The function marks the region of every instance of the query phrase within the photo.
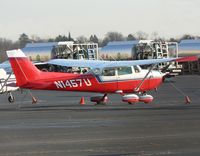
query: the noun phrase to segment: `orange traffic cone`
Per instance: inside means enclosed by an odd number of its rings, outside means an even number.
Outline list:
[[[81,97],[80,102],[78,102],[82,105],[86,104],[85,103],[84,97]]]
[[[191,101],[189,97],[190,96],[185,96],[185,102],[186,104],[190,104],[191,102]]]

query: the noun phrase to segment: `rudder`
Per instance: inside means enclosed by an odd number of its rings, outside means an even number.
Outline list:
[[[17,85],[19,86],[23,86],[24,85],[30,81],[32,81],[39,77],[41,72],[37,69],[34,65],[25,55],[22,51],[23,50],[17,49],[19,50],[15,50],[7,51],[7,55],[9,59],[9,61],[11,65],[17,81]]]

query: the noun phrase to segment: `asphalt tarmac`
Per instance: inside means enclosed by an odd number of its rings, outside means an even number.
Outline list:
[[[38,98],[38,104],[32,104],[31,98],[27,91],[23,91],[23,94],[16,92],[15,95],[16,100],[14,104],[7,103],[7,95],[0,95],[0,156],[71,156],[75,155],[92,156],[180,156],[200,156],[200,76],[179,76],[165,83],[159,88],[157,93],[151,92],[155,99],[153,103],[148,105],[141,103],[135,105],[131,105],[121,102],[121,97],[117,95],[109,95],[109,102],[107,106],[100,105],[95,107],[89,100],[91,93],[42,91],[33,91],[32,94]],[[86,104],[81,106],[78,101],[84,95]],[[192,102],[191,104],[185,104],[185,96],[188,96]]]

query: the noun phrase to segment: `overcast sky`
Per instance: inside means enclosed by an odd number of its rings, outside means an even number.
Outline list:
[[[149,34],[156,32],[161,36],[166,38],[173,37],[179,37],[183,34],[187,33],[195,35],[200,35],[200,0],[0,0],[0,37],[10,38],[16,41],[21,33],[25,33],[29,35],[36,35],[44,38],[55,37],[60,34],[63,35],[68,35],[68,32],[71,32],[72,37],[77,37],[81,35],[88,37],[92,34],[95,34],[101,38],[109,31],[118,31],[125,35],[139,31],[143,31]]]

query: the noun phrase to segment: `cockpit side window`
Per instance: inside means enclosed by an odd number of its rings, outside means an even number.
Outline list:
[[[106,68],[105,70],[104,68],[102,75],[105,76],[115,76],[115,68]]]
[[[138,66],[134,66],[134,69],[135,73],[140,73],[140,70]]]
[[[123,75],[132,74],[132,68],[130,67],[119,67],[118,70],[118,75]]]

